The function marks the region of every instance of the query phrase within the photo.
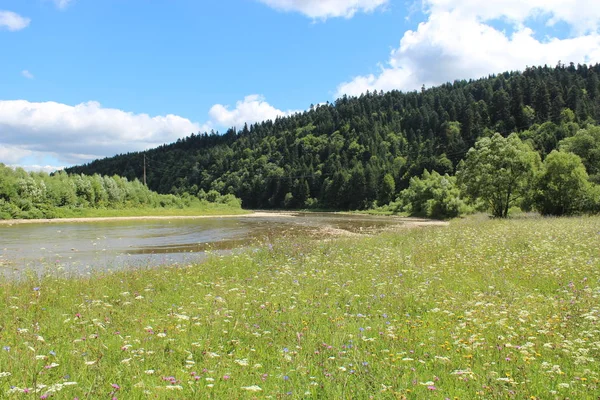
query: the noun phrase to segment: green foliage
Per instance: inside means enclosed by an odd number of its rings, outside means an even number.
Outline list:
[[[236,197],[232,194],[221,195],[217,200],[217,203],[227,205],[233,208],[240,209],[241,209],[241,200]]]
[[[569,215],[577,213],[584,210],[586,205],[586,201],[590,187],[588,180],[588,176],[580,157],[575,154],[553,150],[544,161],[541,174],[536,178],[536,185],[535,204],[537,209],[544,215]]]
[[[102,213],[85,212],[81,210],[100,210],[104,209],[121,210],[147,210],[156,208],[181,210],[187,207],[192,207],[199,211],[205,207],[201,207],[203,200],[205,204],[222,204],[232,211],[241,209],[241,201],[232,194],[222,195],[213,190],[203,195],[204,199],[198,200],[185,193],[180,196],[159,194],[151,191],[137,180],[129,181],[118,176],[102,176],[68,175],[62,171],[50,176],[44,173],[28,173],[21,169],[13,170],[0,163],[0,219],[25,218],[54,218],[64,216],[90,216]]]
[[[206,200],[209,202],[217,202],[220,196],[220,193],[214,189],[209,191],[208,192],[206,195]]]
[[[592,181],[596,183],[600,183],[600,126],[591,126],[580,130],[574,136],[564,139],[560,144],[560,149],[566,151],[576,154],[581,158]]]
[[[528,194],[533,183],[534,175],[540,164],[540,156],[527,145],[522,142],[516,134],[512,134],[506,138],[497,133],[490,138],[481,138],[468,153],[457,174],[460,183],[464,188],[466,194],[474,200],[481,199],[487,203],[488,208],[495,217],[506,218],[511,207]]]
[[[289,192],[285,195],[284,200],[284,207],[288,208],[292,208],[294,203],[294,195],[293,197],[292,193]]]
[[[571,132],[572,126],[568,124],[564,124],[558,125],[552,122],[546,122],[540,125],[534,125],[529,129],[519,134],[522,140],[530,143],[533,148],[540,153],[541,156],[544,157],[558,147],[558,143],[564,138],[572,135]]]
[[[448,175],[441,175],[435,171],[431,172],[425,170],[421,178],[417,177],[411,178],[409,187],[400,193],[399,203],[402,205],[402,210],[413,216],[428,217],[428,218],[443,219],[454,218],[467,213],[469,209],[461,198],[459,189],[456,184],[456,178]]]
[[[394,179],[392,175],[388,173],[384,175],[380,191],[380,197],[379,204],[388,204],[392,199],[396,191],[396,187]]]
[[[592,183],[590,183],[587,190],[585,194],[583,209],[585,213],[592,214],[600,214],[600,185]]]
[[[425,169],[451,175],[468,150],[488,132],[499,132],[504,136],[516,131],[543,156],[554,150],[561,139],[571,136],[591,121],[600,121],[600,99],[594,96],[600,65],[559,65],[528,68],[522,72],[505,73],[473,81],[458,81],[418,92],[374,92],[355,97],[343,97],[330,104],[318,105],[305,112],[245,127],[241,130],[230,129],[223,134],[193,134],[174,143],[145,152],[149,187],[160,193],[180,194],[214,190],[235,195],[249,208],[303,207],[309,204],[328,209],[364,209],[393,200],[388,174],[394,179],[394,194],[409,187],[411,177],[420,176]],[[101,174],[110,176],[124,172],[130,181],[143,175],[144,153],[131,153],[95,161],[87,165],[70,168],[71,173]]]

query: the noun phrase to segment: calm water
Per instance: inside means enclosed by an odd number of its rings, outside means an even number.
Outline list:
[[[374,231],[403,223],[397,218],[319,213],[298,213],[293,216],[241,217],[195,219],[148,220],[72,223],[30,224],[8,226],[0,224],[0,273],[7,275],[17,275],[25,270],[41,272],[47,269],[64,271],[71,274],[86,274],[94,270],[113,270],[131,267],[151,267],[168,264],[186,263],[202,261],[209,251],[223,253],[254,245],[260,241],[274,240],[281,235],[305,234],[323,236],[325,230],[340,229],[356,233]]]

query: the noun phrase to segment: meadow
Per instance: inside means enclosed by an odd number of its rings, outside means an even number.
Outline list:
[[[0,398],[106,399],[278,398],[363,399],[596,399],[600,394],[600,217],[560,219],[490,220],[479,218],[452,221],[449,227],[430,227],[381,233],[373,236],[314,240],[286,237],[258,244],[251,250],[228,256],[213,255],[206,263],[113,273],[89,278],[67,278],[50,268],[46,277],[2,282],[0,291]]]
[[[196,202],[188,206],[171,208],[153,207],[128,207],[115,209],[107,208],[65,208],[57,210],[55,218],[107,218],[130,217],[163,216],[204,216],[227,215],[239,215],[251,213],[249,211],[228,204],[201,202]]]

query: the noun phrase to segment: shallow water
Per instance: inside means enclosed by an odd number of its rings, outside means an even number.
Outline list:
[[[289,236],[300,235],[326,236],[332,232],[339,234],[345,232],[356,233],[377,231],[403,222],[395,218],[358,215],[346,215],[326,213],[295,213],[291,215],[279,215],[275,213],[271,216],[259,217],[240,217],[192,219],[116,221],[10,225],[0,225],[0,270],[3,275],[21,275],[25,270],[37,273],[56,270],[72,275],[85,275],[94,271],[114,270],[131,267],[152,267],[168,264],[183,264],[201,261],[209,252],[226,253],[254,245],[260,242],[271,241],[283,235]]]

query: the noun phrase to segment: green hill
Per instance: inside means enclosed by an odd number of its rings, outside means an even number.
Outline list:
[[[241,198],[245,208],[289,208],[316,207],[334,209],[361,209],[390,202],[400,190],[407,187],[411,177],[421,175],[424,170],[453,174],[457,165],[477,139],[497,131],[505,136],[515,131],[544,157],[557,147],[560,140],[572,136],[580,129],[600,121],[600,65],[572,65],[530,67],[521,72],[508,72],[477,80],[454,82],[416,92],[367,93],[359,97],[343,97],[330,104],[312,106],[306,112],[237,129],[233,128],[222,134],[196,134],[145,152],[148,187],[160,193],[196,194],[213,190]],[[131,179],[143,177],[144,152],[118,155],[67,169],[68,173],[118,175]]]

